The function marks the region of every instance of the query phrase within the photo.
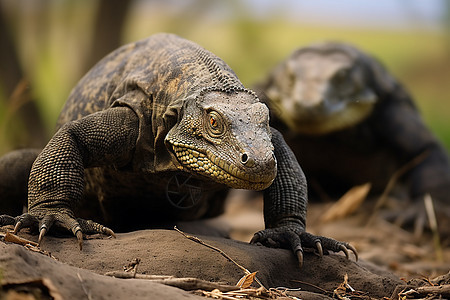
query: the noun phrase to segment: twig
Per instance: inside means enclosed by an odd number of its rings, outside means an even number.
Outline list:
[[[443,262],[443,255],[439,232],[438,230],[438,226],[435,212],[432,198],[431,198],[430,194],[426,194],[424,198],[425,209],[428,217],[430,228],[432,232],[434,245],[436,253],[437,260],[440,262]]]
[[[291,280],[291,281],[300,283],[317,289],[326,294],[330,294],[329,295],[333,294],[333,293],[321,288],[321,287],[315,285],[310,283],[298,280]]]
[[[441,275],[437,277],[432,279],[431,282],[432,285],[446,284],[450,284],[450,270],[447,274]]]
[[[216,299],[234,300],[236,300],[237,299],[233,296],[224,295],[220,290],[214,290],[210,292],[204,291],[202,291],[202,295],[208,297],[210,297]]]
[[[31,244],[27,244],[23,246],[30,251],[36,252],[40,254],[42,254],[51,258],[57,261],[59,260],[49,252],[41,249],[39,246],[35,246]]]
[[[157,275],[139,274],[135,274],[125,271],[111,271],[104,274],[105,276],[109,276],[114,277],[125,279],[139,278],[140,279],[155,280],[159,280],[176,278],[176,277],[168,275]]]
[[[134,274],[129,272],[121,271],[113,271],[105,274],[107,276],[125,279],[141,279],[150,280],[153,282],[163,284],[180,288],[184,290],[195,290],[199,289],[206,290],[211,290],[218,289],[222,291],[228,291],[239,290],[239,287],[207,281],[195,278],[177,278],[172,276],[156,275],[138,274]]]
[[[175,226],[174,229],[178,232],[184,236],[189,239],[205,246],[218,252],[223,256],[229,260],[241,269],[247,274],[251,274],[251,272],[244,267],[238,263],[232,258],[220,249],[206,243],[197,237],[189,235],[180,230]]]
[[[393,173],[381,195],[378,199],[373,210],[373,212],[366,225],[367,226],[371,225],[374,220],[376,215],[382,206],[385,205],[387,197],[390,193],[398,181],[400,177],[401,177],[407,172],[420,163],[429,155],[429,151],[426,150],[421,153],[405,164],[399,169]]]
[[[141,259],[139,258],[135,258],[131,263],[126,266],[123,266],[124,271],[127,272],[132,273],[130,274],[136,275],[137,273],[137,269],[141,261]]]
[[[251,274],[251,272],[247,269],[238,263],[232,258],[227,254],[220,249],[206,243],[197,237],[189,235],[180,230],[175,226],[174,229],[181,234],[187,238],[191,240],[207,247],[215,251],[220,253],[223,256],[229,260],[238,267],[243,270],[246,275]],[[255,281],[262,287],[267,290],[255,275]]]
[[[240,299],[279,299],[280,296],[283,299],[292,299],[294,300],[299,298],[292,297],[287,295],[283,292],[272,289],[268,290],[262,287],[256,289],[254,288],[242,289],[234,291],[224,292],[217,289],[213,290],[210,292],[205,291],[201,291],[201,295],[217,299],[237,300]]]
[[[9,232],[8,232],[5,234],[4,241],[13,243],[25,246],[28,244],[38,247],[38,243],[25,239]]]
[[[442,285],[440,286],[426,286],[414,288],[401,293],[401,294],[398,295],[405,298],[405,299],[413,297],[417,295],[421,296],[425,296],[430,294],[434,294],[439,295],[443,297],[450,297],[450,285]]]
[[[7,232],[5,235],[3,241],[8,242],[24,246],[27,249],[31,251],[39,253],[47,256],[55,260],[59,260],[57,258],[53,256],[50,252],[43,250],[40,248],[38,243],[29,240],[21,237],[17,235]]]

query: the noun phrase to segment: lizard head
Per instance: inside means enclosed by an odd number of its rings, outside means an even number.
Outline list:
[[[267,188],[272,182],[276,175],[276,160],[274,155],[269,124],[269,114],[268,109],[252,92],[243,89],[230,91],[210,89],[205,89],[196,98],[185,101],[177,124],[170,130],[165,139],[166,146],[171,150],[180,164],[186,169],[192,173],[208,177],[219,183],[225,184],[233,188],[259,190]]]
[[[296,51],[285,61],[276,68],[265,89],[265,94],[274,102],[270,104],[275,114],[289,126],[291,130],[301,133],[315,135],[324,134],[353,126],[366,118],[371,112],[378,99],[376,94],[371,86],[366,63],[367,59],[363,59],[359,52],[354,48],[344,44],[332,43],[325,43],[302,48]]]

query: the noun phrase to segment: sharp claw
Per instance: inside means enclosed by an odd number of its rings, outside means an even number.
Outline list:
[[[300,269],[301,267],[302,269],[303,263],[303,251],[301,250],[297,250],[295,253],[297,257]]]
[[[259,233],[255,233],[250,242],[250,244],[254,244],[259,241],[260,235]]]
[[[339,248],[340,250],[344,252],[347,259],[349,259],[349,254],[348,250],[344,245],[340,245]]]
[[[356,261],[358,261],[358,254],[356,248],[354,247],[350,244],[348,244],[347,247],[348,248],[354,253]]]
[[[72,229],[72,231],[76,237],[78,241],[78,246],[79,244],[80,252],[82,250],[83,238],[82,230],[80,226],[78,225]]]
[[[116,236],[114,232],[110,228],[106,227],[105,226],[103,230],[104,232],[104,233],[113,237],[116,238]]]
[[[14,229],[13,234],[17,234],[18,230],[19,232],[22,227],[22,223],[23,225],[22,221],[18,221],[15,226]]]
[[[42,226],[41,227],[38,240],[38,244],[40,245],[40,244],[42,240],[42,239],[46,233],[47,231],[47,227],[44,225]]]
[[[316,243],[315,244],[318,251],[320,257],[323,257],[323,249],[320,241],[316,241]]]
[[[75,234],[78,241],[78,244],[81,252],[82,249],[83,241],[83,235],[81,229],[79,230],[77,230]]]

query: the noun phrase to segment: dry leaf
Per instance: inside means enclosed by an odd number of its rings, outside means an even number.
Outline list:
[[[253,282],[256,275],[257,271],[252,273],[244,275],[238,282],[236,285],[237,286],[243,289],[250,287]]]
[[[334,220],[341,219],[349,215],[357,210],[360,206],[367,196],[369,192],[371,187],[371,183],[367,183],[362,185],[356,186],[352,188],[346,193],[324,213],[321,219],[322,222],[329,222]]]

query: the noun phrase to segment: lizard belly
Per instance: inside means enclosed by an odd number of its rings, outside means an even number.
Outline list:
[[[86,184],[85,197],[85,202],[97,202],[100,209],[94,210],[100,213],[93,219],[98,219],[113,227],[116,231],[131,230],[160,226],[173,221],[192,220],[217,216],[223,212],[225,200],[228,190],[225,186],[205,181],[188,173],[181,172],[147,173],[140,173],[119,171],[109,168],[92,168],[85,171]],[[87,203],[79,207],[88,207],[94,204]]]
[[[372,192],[377,193],[382,192],[393,173],[401,166],[391,149],[384,147],[377,147],[369,145],[366,148],[364,141],[358,141],[359,148],[353,147],[351,143],[336,141],[332,139],[303,137],[298,138],[294,141],[288,141],[296,154],[298,159],[313,190],[314,184],[318,184],[327,194],[333,197],[339,197],[349,189],[355,186],[369,182],[372,184]]]

